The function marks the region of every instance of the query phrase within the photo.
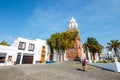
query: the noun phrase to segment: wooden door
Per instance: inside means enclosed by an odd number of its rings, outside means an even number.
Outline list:
[[[41,61],[42,63],[45,62],[45,55],[41,55]]]
[[[42,47],[41,54],[42,52],[41,57],[41,61],[42,63],[45,62],[45,58],[46,48],[47,47],[43,46]]]
[[[50,60],[53,61],[54,54],[53,49],[52,47],[50,50]]]
[[[53,54],[50,54],[50,59],[52,62],[53,58]]]

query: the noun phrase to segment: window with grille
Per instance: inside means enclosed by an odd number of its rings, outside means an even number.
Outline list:
[[[28,51],[34,51],[34,49],[35,45],[30,43],[28,49]]]
[[[19,44],[18,49],[21,50],[25,50],[26,44],[25,42],[19,42]]]

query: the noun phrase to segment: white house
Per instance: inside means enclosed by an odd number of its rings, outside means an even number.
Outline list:
[[[12,46],[16,47],[17,51],[16,65],[17,64],[35,64],[37,62],[45,62],[47,59],[48,50],[49,50],[45,40],[38,39],[34,40],[24,39],[26,38],[19,38],[21,37],[17,38],[18,39],[14,40],[14,43],[10,46]]]

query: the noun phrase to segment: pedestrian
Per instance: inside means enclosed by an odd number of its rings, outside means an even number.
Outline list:
[[[85,72],[87,69],[87,62],[86,58],[83,58],[82,61],[82,67]]]
[[[84,62],[82,57],[81,60],[82,68],[84,71]]]

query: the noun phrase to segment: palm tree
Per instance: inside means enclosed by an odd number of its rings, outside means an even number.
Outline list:
[[[84,45],[86,48],[87,49],[88,47],[88,50],[85,51],[87,52],[86,55],[88,52],[87,51],[91,52],[90,53],[91,60],[95,60],[95,57],[96,53],[101,53],[103,48],[102,49],[102,45],[100,45],[96,39],[92,37],[88,37],[86,43],[85,41]]]
[[[107,47],[111,52],[113,48],[115,54],[115,58],[116,57],[120,58],[119,57],[118,53],[120,52],[118,52],[120,48],[120,41],[118,40],[110,40],[110,43],[107,43],[108,46]]]
[[[95,38],[89,37],[87,39],[88,48],[90,53],[91,59],[91,60],[95,60],[95,53],[97,52],[96,48],[96,44],[98,44],[97,40]]]

